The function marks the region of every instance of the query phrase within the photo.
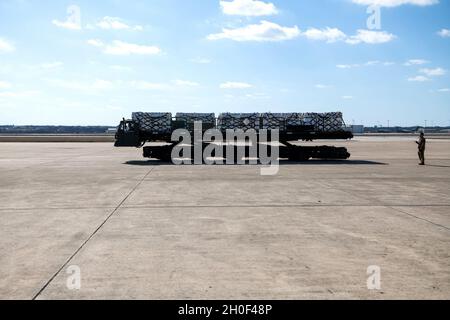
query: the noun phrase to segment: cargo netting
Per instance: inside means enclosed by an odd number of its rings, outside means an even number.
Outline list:
[[[274,130],[277,129],[281,131],[285,131],[286,130],[286,126],[287,114],[277,113],[265,113],[261,115],[262,121],[262,129],[270,130]]]
[[[244,131],[252,129],[259,130],[260,128],[260,117],[258,113],[244,113],[238,114],[224,113],[219,116],[218,121],[218,129],[221,130],[244,130]]]
[[[307,113],[303,114],[304,120],[304,125],[310,125],[314,126],[317,131],[328,132],[339,131],[343,130],[344,124],[343,116],[341,112],[335,112],[331,113]]]
[[[338,112],[333,113],[266,113],[261,115],[262,121],[262,128],[269,130],[278,129],[283,132],[288,127],[309,126],[313,126],[316,131],[325,132],[342,131],[344,124],[342,113]]]
[[[170,134],[172,131],[172,113],[154,113],[136,112],[132,114],[132,120],[138,123],[139,129],[144,132],[155,134]]]
[[[255,113],[241,113],[237,114],[227,113],[220,114],[217,123],[218,130],[235,130],[239,129],[245,131],[251,129],[259,130],[261,129],[285,131],[292,127],[311,126],[318,132],[329,132],[342,131],[345,125],[342,112],[333,112],[329,113],[265,113],[261,114]],[[132,115],[132,120],[138,123],[140,131],[156,134],[166,134],[172,132],[172,117],[171,113],[153,113],[137,112]],[[213,127],[216,125],[215,113],[177,113],[176,120],[186,122],[188,128],[192,127],[195,121],[199,121],[209,124]]]
[[[215,115],[214,113],[177,113],[176,116],[176,120],[179,121],[185,121],[187,124],[192,126],[195,122],[200,121],[204,123],[214,124],[214,127],[216,122]]]

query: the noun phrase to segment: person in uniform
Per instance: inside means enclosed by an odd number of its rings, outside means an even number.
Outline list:
[[[415,141],[418,146],[418,153],[420,161],[419,165],[425,165],[425,156],[426,140],[424,136],[424,135],[423,131],[420,135],[419,141]]]

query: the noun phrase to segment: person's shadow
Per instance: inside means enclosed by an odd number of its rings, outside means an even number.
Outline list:
[[[450,168],[450,166],[442,165],[431,165],[427,164],[424,166],[433,167],[446,168]]]

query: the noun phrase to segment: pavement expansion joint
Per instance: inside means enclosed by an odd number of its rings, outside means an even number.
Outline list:
[[[450,228],[440,224],[436,223],[424,218],[419,217],[393,206],[389,206],[387,207],[396,211],[404,214],[414,218],[420,220],[424,221],[433,225],[439,227],[446,229],[448,231],[450,231]]]
[[[42,293],[58,275],[70,262],[87,244],[98,232],[108,221],[121,207],[123,204],[135,191],[144,181],[146,177],[150,175],[155,168],[151,168],[144,176],[132,189],[124,198],[114,209],[104,220],[80,246],[75,251],[57,271],[45,284],[36,294],[31,300],[36,300]]]
[[[375,205],[376,204],[335,204],[310,203],[306,204],[283,204],[279,205],[267,204],[233,205],[229,204],[219,205],[125,205],[120,208],[127,209],[157,209],[168,208],[166,209],[175,208],[173,209],[180,208],[304,208],[327,207],[359,207],[363,208],[365,207],[369,208],[398,207],[412,207],[410,208],[419,207],[450,207],[450,204],[426,204],[422,205],[400,204],[383,204],[383,203]]]

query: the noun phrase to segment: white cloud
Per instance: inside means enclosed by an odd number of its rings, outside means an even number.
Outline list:
[[[430,81],[430,79],[424,76],[414,76],[416,77],[412,77],[408,78],[408,81],[413,82],[421,82]]]
[[[406,66],[421,65],[429,63],[429,61],[422,59],[411,59],[407,61],[404,65]]]
[[[330,88],[333,86],[321,84],[318,84],[314,86],[318,89],[325,89]]]
[[[183,80],[174,80],[175,85],[180,86],[191,87],[195,87],[199,86],[199,83],[191,81]]]
[[[331,43],[339,41],[344,41],[349,44],[353,45],[362,43],[371,44],[379,44],[389,42],[396,38],[396,36],[390,33],[383,31],[377,31],[367,30],[361,29],[357,30],[357,34],[353,36],[348,36],[342,31],[336,28],[330,28],[328,27],[324,29],[311,28],[300,34],[308,39],[326,41],[327,43]]]
[[[441,88],[443,89],[439,89],[438,92],[450,92],[450,89],[448,88]]]
[[[104,45],[104,44],[101,40],[95,39],[91,39],[87,41],[88,44],[92,46],[99,47],[103,47]]]
[[[55,19],[55,20],[52,21],[53,24],[58,27],[71,30],[81,30],[82,28],[80,23],[76,21],[73,21],[69,19],[66,21],[60,21]]]
[[[44,63],[41,64],[37,66],[40,68],[45,69],[53,69],[61,67],[64,65],[62,62],[56,61],[58,62]]]
[[[15,47],[10,43],[7,40],[0,38],[0,53],[10,53],[15,51]]]
[[[333,28],[327,27],[322,29],[314,28],[310,28],[302,33],[297,26],[291,27],[284,27],[272,22],[266,21],[262,21],[258,24],[254,24],[232,29],[228,28],[223,28],[221,33],[207,35],[208,40],[230,39],[236,41],[277,41],[290,40],[300,36],[304,36],[308,39],[314,40],[325,41],[328,43],[332,43],[340,41],[344,41],[349,44],[353,45],[362,43],[371,44],[378,44],[390,42],[396,38],[396,36],[385,31],[377,31],[361,29],[357,30],[357,35],[349,36],[337,28]]]
[[[351,100],[355,97],[348,95],[344,95],[346,96],[342,96],[342,99],[347,100]]]
[[[446,38],[450,37],[450,30],[448,29],[443,29],[439,31],[438,34],[440,36],[444,38]]]
[[[106,30],[127,30],[134,29],[132,30],[142,31],[143,27],[138,25],[133,27],[127,24],[120,18],[116,17],[112,17],[106,16],[95,25],[100,28]]]
[[[132,71],[132,68],[130,67],[118,65],[114,65],[110,66],[111,69],[115,71],[122,72],[128,72]]]
[[[111,29],[115,30],[130,29],[131,27],[125,23],[120,20],[122,19],[115,17],[110,17],[106,16],[101,20],[97,23],[97,26],[102,29],[108,30]]]
[[[0,89],[9,89],[13,86],[8,82],[0,81]]]
[[[108,90],[113,88],[114,84],[110,81],[98,79],[94,81],[90,82],[75,81],[71,80],[53,79],[48,81],[51,85],[65,89],[74,90],[84,91],[97,90]]]
[[[274,15],[278,13],[278,11],[274,4],[256,0],[241,0],[225,1],[221,0],[220,3],[221,8],[224,14],[230,15],[253,16],[263,16]]]
[[[428,76],[428,77],[437,76],[442,76],[446,74],[446,70],[445,70],[441,68],[435,68],[433,69],[425,68],[420,70],[420,73],[422,73]]]
[[[242,82],[226,82],[221,84],[220,83],[220,88],[223,89],[244,89],[250,88],[254,87],[250,84]]]
[[[115,40],[111,45],[107,45],[104,50],[105,54],[118,55],[128,55],[132,54],[145,55],[155,55],[161,53],[161,49],[156,46],[152,46],[133,44]]]
[[[229,39],[236,41],[256,41],[260,42],[267,41],[277,41],[290,40],[295,38],[300,35],[300,31],[297,26],[291,27],[283,27],[275,23],[270,22],[266,21],[262,21],[258,24],[254,24],[239,28],[232,29],[228,29],[224,28],[221,33],[216,34],[212,34],[207,37],[208,40],[212,40]]]
[[[114,41],[110,44],[106,44],[99,40],[92,39],[88,40],[88,44],[97,47],[103,48],[103,52],[106,54],[115,55],[129,55],[133,54],[142,55],[156,55],[161,53],[161,49],[156,46],[151,46],[134,44],[121,41],[117,40]]]
[[[114,85],[113,84],[112,82],[105,80],[95,80],[93,84],[92,83],[92,88],[94,89],[103,90],[107,90],[112,89]]]
[[[388,33],[384,31],[374,31],[370,30],[358,29],[356,35],[347,38],[346,42],[350,44],[357,44],[361,43],[372,44],[378,44],[390,42],[396,38],[396,36],[390,33]]]
[[[335,66],[340,69],[344,69],[357,68],[361,66],[358,64],[339,64]]]
[[[374,61],[369,61],[364,64],[366,66],[378,66],[380,65],[385,66],[391,66],[395,64],[394,62],[389,61],[385,61],[385,62],[377,60],[372,60]]]
[[[10,98],[17,97],[18,95],[17,93],[11,92],[0,92],[0,97],[3,98]]]
[[[137,89],[142,90],[153,90],[157,91],[166,90],[170,88],[170,86],[166,84],[162,83],[157,83],[142,81],[135,81],[131,82],[131,85]]]
[[[379,44],[389,42],[396,38],[396,36],[392,34],[388,33],[384,31],[376,31],[360,29],[358,30],[356,35],[350,36],[346,35],[344,32],[337,28],[332,28],[328,27],[323,29],[311,28],[304,32],[301,32],[301,35],[309,39],[314,40],[325,41],[328,43],[332,43],[340,41],[344,41],[349,44],[353,45],[362,43],[371,44]]]
[[[21,98],[33,96],[40,94],[40,91],[36,90],[32,90],[28,91],[12,92],[0,92],[0,97],[3,98]]]
[[[345,40],[347,37],[345,33],[340,30],[336,28],[332,28],[326,27],[328,28],[322,29],[311,28],[306,31],[302,33],[302,35],[309,39],[314,40],[320,40],[325,41],[329,43],[332,43],[338,41]]]
[[[363,64],[340,64],[336,65],[337,68],[342,69],[347,69],[364,67],[381,66],[385,66],[385,67],[394,65],[396,63],[388,61],[385,62],[377,60],[371,60],[373,61],[369,61]]]
[[[411,5],[424,6],[433,5],[439,3],[439,1],[437,0],[352,0],[353,3],[369,6],[372,5],[376,5],[384,7],[395,7],[408,4]]]

